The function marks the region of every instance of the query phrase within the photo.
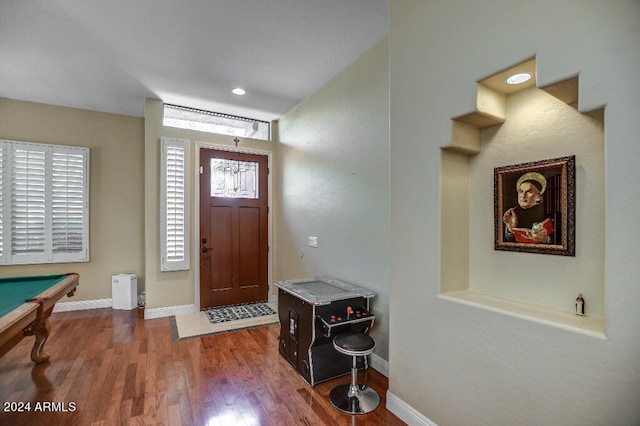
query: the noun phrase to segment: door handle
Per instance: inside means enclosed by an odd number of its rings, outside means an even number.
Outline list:
[[[209,248],[205,247],[202,247],[201,249],[202,253],[205,253],[209,251]]]

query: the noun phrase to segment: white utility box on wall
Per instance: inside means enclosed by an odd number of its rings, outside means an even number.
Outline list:
[[[112,305],[113,309],[126,310],[131,310],[136,309],[138,304],[137,289],[137,276],[134,274],[120,274],[112,276]]]

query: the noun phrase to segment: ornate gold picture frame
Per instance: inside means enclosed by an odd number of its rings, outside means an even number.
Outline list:
[[[575,256],[575,156],[557,158],[494,168],[494,200],[495,250],[500,250],[568,256]]]

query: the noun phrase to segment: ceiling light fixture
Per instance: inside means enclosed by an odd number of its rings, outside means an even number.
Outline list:
[[[244,89],[237,87],[239,88],[234,88],[232,91],[232,93],[236,95],[241,96],[246,94],[246,91]]]
[[[521,84],[526,82],[530,80],[532,76],[530,73],[517,73],[508,77],[506,80],[507,83],[512,85]]]

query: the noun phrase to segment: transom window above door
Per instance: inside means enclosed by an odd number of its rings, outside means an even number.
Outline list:
[[[164,108],[163,125],[165,126],[211,133],[256,139],[269,141],[271,137],[270,132],[270,123],[252,118],[242,117],[169,104],[164,104]]]

